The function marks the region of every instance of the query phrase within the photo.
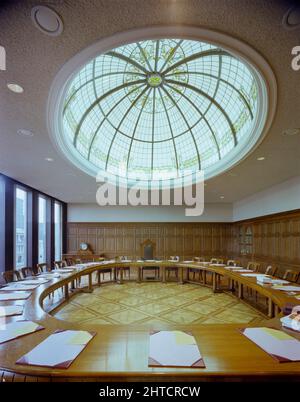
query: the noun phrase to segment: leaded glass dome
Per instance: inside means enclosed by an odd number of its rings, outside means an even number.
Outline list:
[[[243,147],[252,139],[260,108],[259,99],[259,79],[252,66],[221,47],[197,40],[169,39],[144,40],[117,47],[95,57],[73,74],[64,92],[63,102],[60,113],[60,133],[68,150],[80,164],[96,175],[98,171],[133,179],[138,177],[146,183],[157,178],[180,178],[192,172],[204,170],[205,176],[212,176],[230,165],[231,158],[239,158],[238,151],[244,156]]]

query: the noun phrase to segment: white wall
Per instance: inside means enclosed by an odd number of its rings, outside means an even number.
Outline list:
[[[96,204],[72,204],[68,204],[68,221],[71,222],[232,222],[232,204],[206,204],[203,215],[196,217],[185,217],[185,208],[180,206],[178,207],[174,206],[146,207],[138,206],[140,207],[115,207],[109,206],[105,207],[101,207]]]
[[[196,217],[185,217],[185,208],[180,206],[140,207],[100,207],[96,204],[72,203],[68,205],[68,221],[71,222],[231,222],[282,212],[300,208],[300,176],[269,188],[232,204],[206,204],[203,215]]]
[[[300,176],[297,177],[274,186],[248,197],[233,204],[233,220],[235,221],[282,212],[283,212],[300,208]]]

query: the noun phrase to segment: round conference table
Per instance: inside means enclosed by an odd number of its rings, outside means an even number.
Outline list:
[[[106,261],[75,265],[73,272],[62,273],[59,269],[60,277],[55,277],[48,282],[37,287],[25,302],[22,316],[7,317],[7,322],[19,320],[31,320],[41,325],[44,329],[0,345],[0,380],[11,381],[76,381],[80,380],[109,381],[184,381],[260,380],[273,379],[300,380],[300,362],[278,363],[269,355],[241,334],[240,329],[252,326],[245,324],[213,324],[165,325],[159,328],[150,328],[142,324],[120,325],[96,325],[81,323],[72,323],[60,320],[47,313],[43,307],[44,300],[56,290],[62,288],[64,296],[60,303],[67,301],[74,294],[81,292],[92,292],[95,286],[102,286],[100,275],[96,275],[97,281],[93,284],[93,274],[108,268],[115,269],[118,273],[113,280],[121,284],[124,280],[123,269],[128,266],[137,268],[137,282],[142,281],[142,267],[160,267],[160,281],[167,282],[166,274],[167,268],[174,267],[178,268],[178,284],[190,282],[184,272],[189,269],[202,271],[204,282],[198,286],[208,285],[206,276],[211,275],[210,285],[214,292],[229,291],[237,285],[237,296],[242,300],[244,288],[252,289],[268,299],[268,318],[260,326],[281,329],[280,312],[287,303],[296,305],[298,301],[295,297],[273,288],[269,285],[261,285],[257,283],[256,278],[244,276],[240,273],[229,270],[223,265],[204,263],[164,261]],[[22,356],[31,350],[48,336],[58,329],[62,330],[71,329],[96,331],[96,335],[68,369],[53,369],[35,366],[24,366],[14,363]],[[148,367],[148,355],[149,333],[151,329],[164,330],[182,330],[191,332],[198,344],[205,362],[206,368],[180,368]],[[87,286],[83,288],[75,288],[81,277],[87,277]],[[287,329],[282,330],[300,340],[300,334]],[[1,302],[0,306],[20,304],[16,302]]]

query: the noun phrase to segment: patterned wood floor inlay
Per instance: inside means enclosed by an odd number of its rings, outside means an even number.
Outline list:
[[[92,324],[109,325],[132,324],[145,324],[151,326],[187,324],[246,323],[258,323],[266,318],[253,308],[241,302],[235,297],[229,294],[223,293],[214,294],[211,289],[191,284],[178,285],[177,283],[142,283],[128,282],[121,285],[115,284],[105,284],[94,290],[92,294],[78,294],[73,296],[69,303],[65,305],[56,312],[55,317],[66,321]]]

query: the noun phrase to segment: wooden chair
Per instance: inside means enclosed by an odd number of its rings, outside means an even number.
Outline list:
[[[188,268],[187,277],[188,280],[190,280],[190,274],[191,272],[193,276],[192,280],[194,281],[197,273],[198,275],[198,280],[201,281],[202,281],[203,277],[202,275],[202,271],[199,269]],[[195,257],[193,258],[194,262],[198,263],[205,262],[205,258],[203,257]]]
[[[203,262],[205,262],[205,258],[203,257],[195,257],[194,256],[193,261],[198,263]]]
[[[20,269],[22,276],[25,280],[25,278],[31,276],[35,276],[35,273],[32,267],[24,267]]]
[[[55,269],[59,269],[64,267],[66,266],[62,260],[58,261],[54,261],[54,265]]]
[[[65,258],[65,260],[64,260],[66,264],[66,266],[71,266],[75,265],[75,262],[73,258],[69,257],[70,258]]]
[[[175,273],[175,276],[178,280],[178,268],[174,266],[175,267],[170,266],[166,266],[168,267],[165,267],[166,273],[167,278],[169,278],[171,273]],[[169,260],[171,260],[175,262],[179,262],[180,259],[179,256],[170,256]]]
[[[240,266],[240,261],[236,260],[228,260],[227,262],[227,266]]]
[[[38,264],[37,265],[37,272],[38,274],[42,273],[49,272],[52,270],[48,267],[47,263],[40,263]]]
[[[210,262],[212,264],[223,264],[223,259],[221,258],[212,258]]]
[[[142,243],[141,244],[141,250],[143,257],[141,257],[141,259],[148,260],[153,260],[154,258],[156,247],[155,243],[153,242],[149,239],[148,239]],[[142,278],[144,278],[144,271],[154,271],[155,277],[155,279],[159,279],[160,269],[159,267],[155,266],[146,266],[142,267]]]
[[[258,272],[260,268],[261,264],[260,263],[252,262],[248,262],[246,269],[253,270],[254,272]]]
[[[275,276],[277,269],[277,267],[272,267],[274,266],[270,265],[266,267],[265,273],[266,275]]]
[[[297,282],[299,276],[299,272],[297,271],[292,270],[288,269],[289,270],[286,270],[283,276],[283,279],[286,280],[290,281],[291,282]]]
[[[10,270],[12,271],[6,271],[2,273],[2,276],[6,284],[10,282],[22,280],[21,273],[19,271],[15,270]]]
[[[110,280],[112,280],[112,268],[104,268],[106,269],[102,269],[97,271],[98,280],[99,284],[101,282],[100,279],[102,275],[102,280],[104,280],[104,277],[106,273],[109,273],[110,275]]]
[[[124,273],[125,271],[125,276],[129,278],[130,280],[130,266],[124,266],[123,268],[122,266],[123,272]],[[120,256],[119,255],[118,260],[122,261],[130,259],[126,256]]]

